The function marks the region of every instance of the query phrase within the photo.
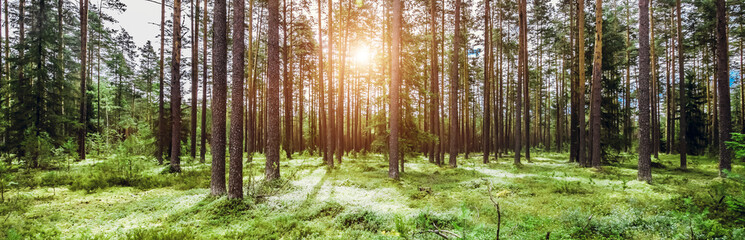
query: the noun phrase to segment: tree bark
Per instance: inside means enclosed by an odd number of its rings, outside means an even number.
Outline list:
[[[491,24],[490,26],[491,19],[490,0],[485,0],[484,23],[485,30],[484,31],[485,46],[484,47],[485,51],[484,56],[484,97],[483,101],[484,115],[484,119],[482,125],[482,129],[483,163],[489,163],[489,156],[491,145],[491,130],[490,132],[491,115],[490,111],[491,101],[490,97],[491,91],[491,82],[490,77],[492,74],[491,65]]]
[[[578,52],[578,65],[577,69],[579,74],[578,92],[576,92],[578,99],[578,122],[579,126],[578,137],[578,150],[577,155],[579,163],[584,167],[591,165],[586,157],[587,150],[586,149],[586,135],[587,137],[585,122],[585,92],[586,94],[585,85],[585,44],[584,29],[585,23],[584,2],[583,0],[579,0],[577,12],[578,16]]]
[[[460,14],[461,0],[456,0],[455,5],[454,24],[454,31],[453,50],[451,59],[450,80],[449,114],[450,122],[448,142],[449,140],[449,163],[450,167],[457,167],[458,144],[457,146],[458,138],[458,111],[457,107],[458,97],[458,86],[459,74],[458,67],[460,59],[459,55],[460,51]]]
[[[284,106],[284,130],[283,147],[285,151],[287,159],[291,159],[292,151],[292,79],[292,74],[289,70],[288,72],[290,47],[287,42],[289,35],[288,29],[287,6],[287,0],[283,0],[283,18],[282,22],[283,38],[283,47],[282,51],[283,61],[283,84]]]
[[[226,194],[225,169],[225,163],[226,119],[227,77],[227,57],[226,0],[215,0],[213,11],[213,46],[212,50],[213,60],[213,78],[212,99],[211,103],[212,107],[212,128],[211,132],[212,136],[211,145],[212,160],[211,179],[211,195],[217,196]]]
[[[268,0],[268,10],[269,14],[268,19],[268,69],[267,73],[268,77],[267,88],[267,106],[266,154],[266,159],[265,176],[266,180],[272,180],[280,178],[279,147],[280,142],[279,111],[279,70],[280,64],[279,53],[279,5],[278,0]]]
[[[730,149],[726,147],[726,142],[731,141],[731,116],[729,84],[729,61],[727,24],[727,9],[725,0],[716,0],[716,37],[717,71],[719,115],[718,123],[719,129],[719,175],[722,177],[727,177],[727,171],[731,171],[731,163],[732,153]]]
[[[208,31],[207,24],[208,13],[207,0],[204,0],[204,16],[202,21],[203,27],[203,49],[202,47],[203,55],[203,67],[202,72],[203,76],[202,89],[202,106],[201,125],[201,129],[200,160],[201,164],[205,162],[206,148],[206,124],[207,120],[206,116],[207,112],[207,86],[208,78],[207,71],[208,73],[207,60],[207,44],[208,40],[207,31]]]
[[[678,38],[678,63],[679,85],[680,89],[679,93],[680,97],[680,140],[679,144],[680,158],[680,165],[681,169],[687,169],[687,163],[686,157],[687,151],[687,139],[686,135],[687,125],[687,92],[685,88],[686,85],[684,77],[684,56],[682,27],[681,4],[681,0],[676,1],[677,20],[678,26],[677,30]],[[728,90],[729,84],[726,84]]]
[[[391,37],[392,41],[391,71],[390,100],[390,119],[389,156],[389,167],[388,176],[393,179],[399,179],[399,170],[398,166],[399,162],[399,134],[400,108],[399,97],[401,84],[400,63],[400,49],[402,21],[402,13],[403,3],[399,0],[393,0],[393,12],[392,33]]]
[[[181,147],[180,143],[181,115],[181,82],[180,84],[181,73],[180,65],[181,57],[181,0],[174,0],[173,27],[173,38],[171,71],[171,103],[172,125],[171,148],[170,168],[172,172],[180,172],[180,153]]]
[[[191,76],[192,80],[191,87],[191,117],[190,121],[191,131],[191,139],[190,144],[191,158],[196,159],[197,124],[198,88],[198,69],[199,59],[198,55],[199,41],[198,33],[199,17],[199,9],[198,11],[199,4],[197,0],[196,5],[193,0],[192,0],[191,7],[192,14],[191,21],[192,28],[191,32],[192,38],[192,66]]]
[[[651,169],[651,160],[650,155],[651,151],[649,126],[650,116],[649,86],[650,70],[649,35],[649,0],[639,0],[639,64],[639,140],[638,181],[652,182]]]
[[[80,0],[81,33],[81,75],[80,90],[81,94],[80,119],[81,128],[79,131],[78,141],[79,147],[79,156],[80,160],[86,160],[86,152],[87,116],[87,74],[86,70],[87,58],[87,43],[88,39],[87,35],[88,29],[88,0]],[[24,0],[20,0],[19,5],[19,22],[20,26],[19,35],[19,42],[23,45],[24,37],[24,6],[25,2]],[[19,79],[23,82],[23,68],[19,66]],[[23,48],[19,52],[19,59],[23,61]]]
[[[161,0],[161,18],[160,31],[161,29],[160,38],[160,50],[159,73],[159,95],[158,99],[159,103],[158,130],[158,136],[156,157],[160,166],[163,164],[163,153],[165,149],[166,134],[165,127],[165,119],[164,96],[164,68],[165,28],[165,6],[166,0]]]
[[[230,144],[230,160],[228,198],[234,199],[239,198],[243,198],[243,112],[244,108],[243,103],[243,90],[244,68],[245,52],[244,39],[245,35],[244,31],[245,9],[245,1],[241,0],[233,0],[233,27],[232,36],[233,40],[232,49],[232,80],[231,111]]]
[[[592,156],[591,161],[592,167],[599,169],[601,162],[601,149],[600,142],[601,126],[600,122],[601,100],[602,56],[602,26],[603,22],[602,15],[602,0],[596,0],[596,28],[593,70],[592,81],[592,104],[591,108],[592,136],[592,151],[591,149]],[[580,29],[580,33],[584,32]],[[584,41],[581,38],[580,41]]]

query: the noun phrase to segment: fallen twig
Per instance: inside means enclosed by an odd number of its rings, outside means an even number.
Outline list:
[[[498,217],[498,223],[497,234],[496,239],[498,240],[500,239],[501,221],[501,213],[499,203],[495,201],[493,197],[492,192],[491,182],[489,182],[488,187],[488,191],[489,197],[491,201],[495,207],[497,211]]]

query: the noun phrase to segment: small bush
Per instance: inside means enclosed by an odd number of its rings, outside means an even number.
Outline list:
[[[336,202],[323,202],[320,206],[312,208],[310,210],[302,212],[299,215],[300,218],[304,220],[313,220],[318,218],[327,217],[335,217],[339,214],[344,211],[344,207],[340,204]]]
[[[554,183],[553,188],[553,192],[555,193],[566,194],[586,194],[590,192],[586,188],[582,187],[580,182],[559,181]]]
[[[457,226],[459,221],[457,217],[453,215],[447,214],[437,213],[429,211],[422,211],[413,220],[415,225],[417,229],[427,230],[436,229],[435,227],[442,229],[453,229]]]
[[[337,217],[337,221],[342,227],[373,232],[376,232],[381,229],[384,224],[383,218],[376,213],[372,211],[366,210],[356,211],[340,215]]]
[[[129,231],[120,239],[127,240],[181,240],[198,239],[196,234],[193,230],[187,229],[177,228],[155,229],[156,228],[149,229],[145,229],[140,228]]]

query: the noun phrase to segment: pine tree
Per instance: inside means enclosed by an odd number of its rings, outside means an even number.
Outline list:
[[[719,115],[718,123],[719,129],[719,174],[722,178],[727,176],[726,171],[731,171],[731,164],[732,152],[726,145],[727,141],[731,141],[731,102],[729,88],[730,88],[729,75],[729,56],[728,31],[726,0],[716,0],[716,42],[717,66],[716,77],[718,85],[717,89],[718,93]]]
[[[243,198],[243,112],[244,108],[243,103],[244,53],[245,55],[244,37],[244,31],[233,31],[232,34],[233,43],[232,48],[232,67],[233,71],[232,74],[231,115],[230,138],[230,161],[228,198],[236,199],[237,198]],[[233,29],[244,29],[245,0],[233,0],[233,20],[232,18]]]
[[[279,150],[280,138],[279,133],[280,129],[279,124],[279,69],[280,65],[279,54],[279,5],[278,0],[268,0],[268,57],[267,61],[268,69],[267,75],[268,75],[266,94],[267,114],[266,147],[266,156],[265,179],[270,180],[278,179],[280,177]]]
[[[650,76],[649,29],[649,0],[640,0],[639,5],[639,91],[639,146],[638,175],[638,181],[652,182],[651,169],[650,128],[649,122],[650,118],[649,80]]]
[[[212,196],[217,196],[226,194],[225,178],[225,146],[226,136],[225,132],[226,122],[227,73],[227,52],[226,5],[226,0],[215,0],[213,11],[214,20],[213,21],[213,68],[212,108],[212,134],[211,149],[212,157],[211,180],[210,187]]]

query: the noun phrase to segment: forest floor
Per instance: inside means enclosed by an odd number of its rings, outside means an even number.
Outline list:
[[[689,157],[689,170],[677,170],[677,155],[661,155],[653,169],[653,185],[636,181],[636,156],[618,157],[625,160],[604,167],[599,171],[567,163],[567,154],[535,153],[531,161],[519,166],[512,165],[512,158],[507,156],[489,164],[482,164],[481,154],[472,154],[470,159],[459,158],[459,168],[437,167],[422,157],[409,157],[400,181],[387,179],[387,163],[382,155],[349,156],[333,170],[326,169],[319,157],[295,155],[293,160],[281,160],[282,180],[268,183],[260,181],[263,175],[263,156],[259,155],[244,168],[247,199],[238,202],[209,196],[210,164],[184,162],[181,174],[161,173],[164,168],[143,157],[124,157],[110,156],[73,163],[62,169],[27,172],[16,177],[18,187],[5,194],[6,201],[0,209],[0,238],[13,239],[334,239],[494,239],[498,234],[504,239],[744,239],[745,231],[742,226],[743,215],[727,210],[727,196],[742,194],[742,182],[718,178],[716,161],[708,157]],[[499,205],[499,213],[489,196],[490,185],[493,198]],[[745,172],[741,165],[736,165],[734,173]]]

